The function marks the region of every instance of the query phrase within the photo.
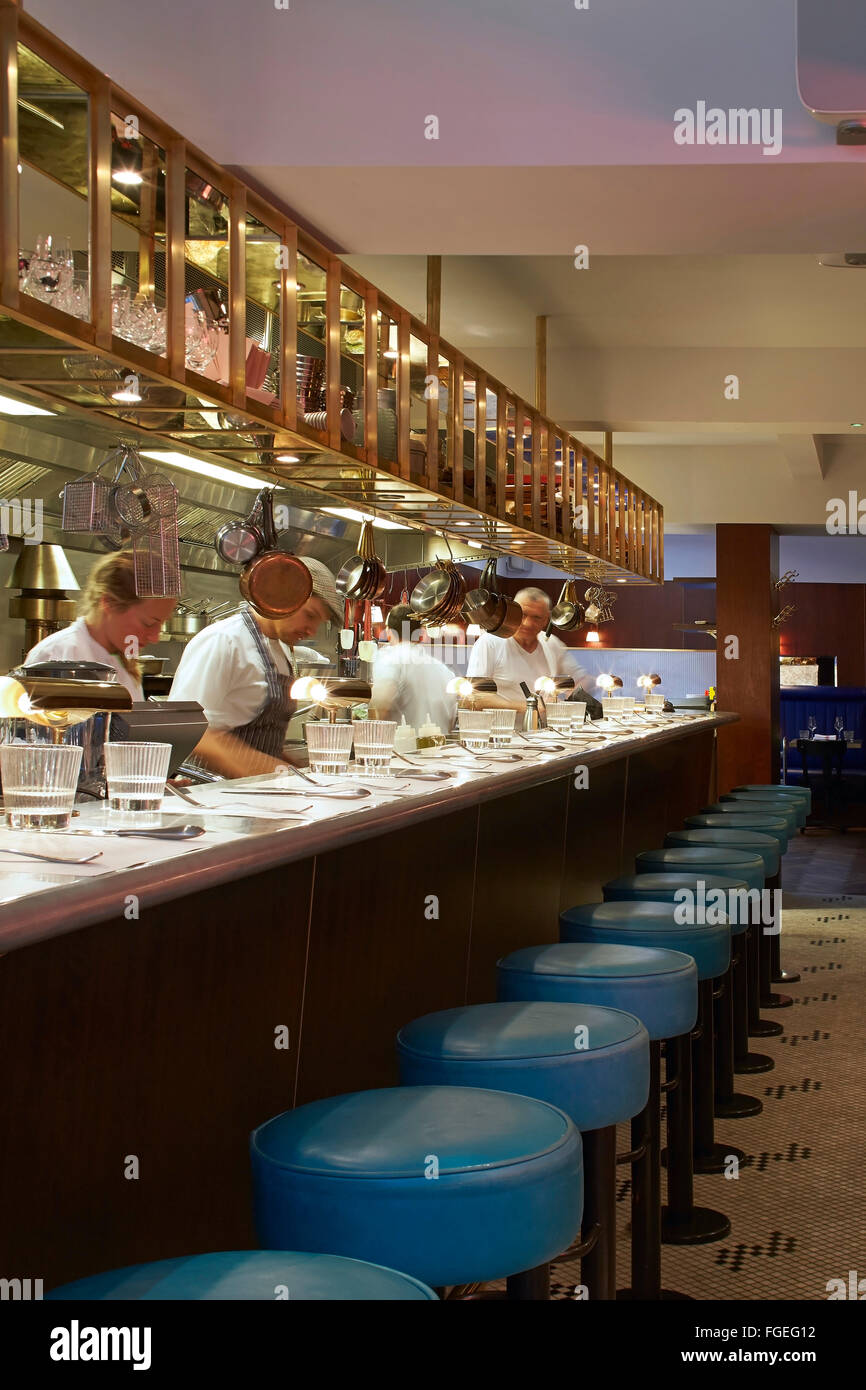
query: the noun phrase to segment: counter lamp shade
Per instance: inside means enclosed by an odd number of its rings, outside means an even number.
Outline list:
[[[604,673],[599,675],[596,681],[596,686],[604,690],[609,691],[613,689],[615,684],[614,677],[608,673]]]
[[[547,696],[555,693],[556,689],[556,685],[553,679],[548,676],[541,676],[536,679],[533,688],[535,693]]]
[[[461,699],[473,694],[474,688],[471,681],[467,678],[463,676],[457,676],[447,683],[446,690],[447,693],[456,695]]]

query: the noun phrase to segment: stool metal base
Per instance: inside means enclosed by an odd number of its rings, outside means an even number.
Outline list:
[[[692,1207],[687,1216],[681,1217],[672,1217],[668,1207],[662,1207],[662,1243],[673,1245],[690,1245],[708,1243],[723,1239],[731,1232],[731,1222],[723,1213],[704,1207]]]
[[[748,1033],[750,1037],[766,1037],[777,1036],[783,1033],[784,1029],[781,1024],[768,1020],[759,1018],[749,1024]]]
[[[760,1007],[774,1009],[790,1007],[793,1003],[792,996],[771,992],[769,994],[763,995],[760,1000]]]
[[[801,975],[797,972],[791,973],[783,969],[777,973],[771,976],[771,982],[775,984],[785,984],[790,985],[801,981]]]
[[[743,1056],[734,1058],[734,1074],[749,1075],[772,1071],[775,1067],[775,1062],[769,1055],[753,1052],[748,1052]]]
[[[714,1114],[716,1118],[736,1119],[760,1114],[764,1108],[762,1102],[756,1098],[743,1093],[733,1092],[724,1096],[716,1095],[714,1106]]]
[[[735,1158],[738,1163],[742,1163],[746,1156],[745,1151],[733,1145],[727,1145],[715,1142],[710,1149],[702,1150],[695,1150],[693,1162],[694,1173],[707,1174],[723,1173],[728,1166],[731,1158]]]

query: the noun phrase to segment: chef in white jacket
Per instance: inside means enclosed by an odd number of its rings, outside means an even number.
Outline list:
[[[289,617],[269,621],[244,604],[238,613],[208,626],[187,643],[171,688],[170,699],[199,701],[210,727],[194,750],[197,762],[228,778],[276,771],[285,761],[283,750],[287,728],[297,703],[289,694],[300,662],[316,661],[316,654],[295,644],[314,635],[325,620],[341,623],[340,604],[332,575],[321,561],[305,557],[303,561],[312,575],[312,592],[306,603]]]
[[[432,721],[446,734],[454,724],[457,707],[457,697],[446,689],[453,680],[452,671],[433,655],[430,645],[418,641],[424,629],[407,605],[398,605],[391,608],[387,621],[388,645],[378,653],[373,670],[371,709],[374,718],[402,721],[415,728]]]
[[[570,649],[556,636],[544,637],[544,630],[549,624],[551,606],[549,596],[539,588],[529,587],[518,591],[516,600],[523,614],[521,625],[513,637],[501,638],[487,632],[475,641],[467,666],[467,677],[489,677],[497,684],[497,694],[476,692],[469,702],[476,708],[505,707],[523,711],[526,707],[526,698],[520,687],[522,681],[532,692],[538,677],[572,676],[577,687],[590,679],[582,670]]]

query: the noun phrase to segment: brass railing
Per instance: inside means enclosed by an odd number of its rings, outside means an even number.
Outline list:
[[[620,573],[660,583],[663,573],[663,508],[580,440],[544,416],[365,280],[258,193],[214,162],[11,3],[0,0],[0,175],[3,181],[0,230],[0,376],[68,412],[107,416],[127,430],[205,457],[250,466],[348,503],[580,573],[594,560]],[[41,208],[53,189],[86,227],[87,251],[74,247],[82,302],[70,313],[25,291],[19,280],[28,199]],[[146,347],[132,340],[116,318],[113,292],[126,276],[131,298],[146,296],[163,314],[162,338]],[[210,293],[211,310],[220,298],[229,326],[213,364],[190,363],[189,323],[206,321],[187,301]],[[142,400],[131,405],[113,400],[120,378],[134,373]],[[135,194],[118,181],[118,159],[131,159]]]

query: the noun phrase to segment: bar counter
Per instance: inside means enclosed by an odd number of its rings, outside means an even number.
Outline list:
[[[407,783],[408,795],[318,807],[308,823],[209,816],[177,802],[179,823],[203,823],[211,833],[164,853],[155,841],[65,837],[80,852],[123,845],[128,858],[117,869],[63,870],[0,858],[0,881],[19,874],[20,896],[0,903],[0,1040],[6,1140],[0,1151],[0,1261],[6,1274],[44,1278],[46,1286],[129,1263],[256,1244],[250,1213],[247,1142],[254,1125],[290,1106],[345,1091],[395,1084],[394,1037],[399,1026],[426,1012],[492,999],[496,958],[518,947],[557,940],[560,909],[599,898],[603,882],[631,869],[635,852],[662,844],[665,832],[715,797],[715,730],[739,716],[717,713],[616,740],[597,751],[546,754],[454,777],[453,784]],[[96,806],[75,819],[83,828],[106,815]],[[224,798],[243,800],[241,781]],[[44,880],[26,892],[28,874]]]

